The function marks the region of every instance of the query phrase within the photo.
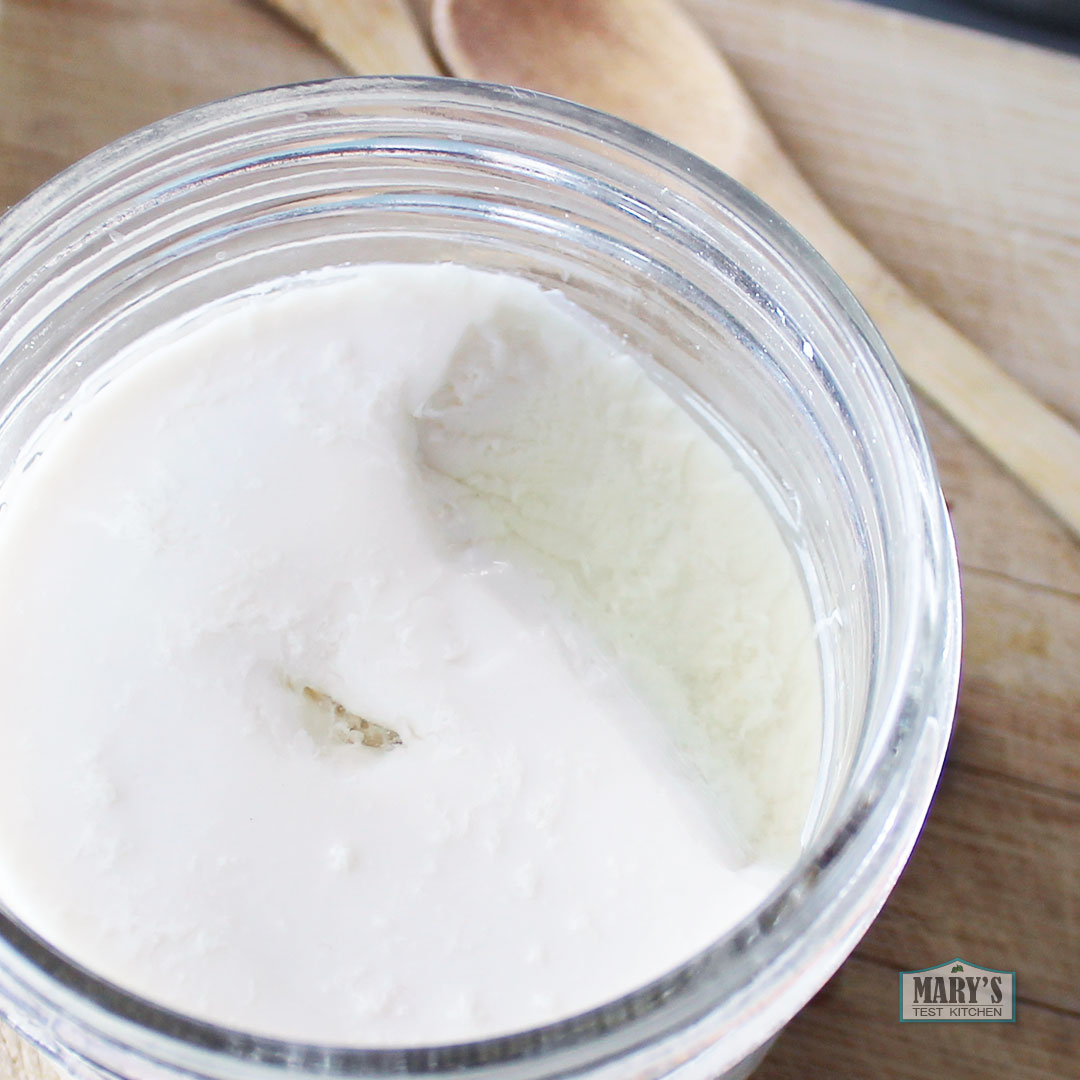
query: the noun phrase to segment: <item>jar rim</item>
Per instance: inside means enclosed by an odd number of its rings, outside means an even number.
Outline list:
[[[15,293],[3,286],[20,277],[25,262],[63,235],[71,215],[100,199],[117,197],[110,184],[145,178],[154,158],[183,140],[202,135],[225,141],[247,123],[266,129],[285,116],[302,123],[305,110],[378,107],[441,108],[452,102],[481,114],[521,116],[556,137],[597,140],[672,177],[693,178],[694,187],[751,225],[792,263],[826,310],[857,340],[876,365],[873,375],[890,394],[924,484],[910,498],[921,506],[926,526],[907,556],[924,595],[909,597],[904,640],[887,709],[891,712],[862,781],[861,797],[848,815],[804,852],[775,894],[702,954],[654,983],[589,1012],[527,1032],[444,1047],[374,1048],[320,1046],[253,1035],[186,1017],[119,989],[78,966],[0,910],[0,999],[9,979],[35,1003],[62,1007],[71,1023],[160,1062],[197,1072],[228,1063],[337,1074],[429,1073],[543,1062],[543,1075],[594,1066],[695,1026],[718,1005],[717,993],[703,993],[723,968],[736,969],[766,939],[773,948],[759,959],[764,969],[784,955],[802,957],[803,965],[763,1007],[747,999],[742,1006],[766,1011],[773,1032],[782,1026],[847,956],[880,908],[910,853],[931,800],[949,737],[959,678],[960,601],[955,548],[932,457],[909,391],[887,347],[847,287],[809,244],[755,196],[714,166],[651,133],[607,114],[537,92],[453,79],[401,75],[323,80],[255,91],[178,113],[114,142],[59,174],[0,217],[0,327]],[[860,910],[814,910],[813,900],[826,878],[866,887]],[[923,716],[913,715],[904,699],[914,673],[928,656],[934,658],[932,683],[921,688]],[[877,835],[902,801],[909,809],[902,827],[881,844]],[[142,1048],[139,1033],[166,1037],[168,1044]],[[812,956],[805,939],[810,929],[820,936]],[[916,755],[923,769],[909,768]]]

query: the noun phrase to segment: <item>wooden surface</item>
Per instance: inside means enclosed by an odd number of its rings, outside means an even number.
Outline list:
[[[1028,496],[928,407],[925,415],[953,515],[963,563],[966,616],[965,667],[957,732],[938,797],[919,845],[889,904],[851,960],[784,1034],[758,1075],[765,1080],[797,1078],[1080,1077],[1080,548]],[[845,0],[687,0],[730,59],[789,151],[838,214],[902,279],[1076,424],[1080,416],[1080,61]],[[280,18],[246,0],[0,0],[0,207],[14,201],[77,157],[132,128],[189,105],[257,86],[335,74],[336,65]],[[986,966],[1017,971],[1019,1007],[1016,1025],[897,1023],[897,970],[929,967],[957,955]],[[46,1069],[0,1026],[0,1080],[38,1078]]]

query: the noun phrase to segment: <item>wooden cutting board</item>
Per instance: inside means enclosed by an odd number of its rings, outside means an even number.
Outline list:
[[[1071,1077],[1080,1065],[1080,546],[940,416],[924,408],[961,548],[966,608],[965,670],[957,732],[937,800],[919,846],[886,909],[849,962],[783,1035],[759,1075],[763,1078]],[[988,352],[1080,425],[1080,60],[844,0],[687,0],[734,64],[788,149],[837,212],[900,276]],[[0,207],[14,201],[78,157],[132,128],[189,105],[262,85],[334,75],[337,66],[283,21],[247,0],[0,0]],[[956,956],[986,966],[1017,971],[1017,1024],[899,1024],[897,971],[933,966]],[[0,1025],[0,1080],[36,1080],[50,1071],[36,1053]]]

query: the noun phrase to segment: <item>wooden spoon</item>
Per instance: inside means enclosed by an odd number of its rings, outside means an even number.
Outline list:
[[[351,71],[357,74],[439,74],[405,0],[267,0],[270,4],[307,31]]]
[[[672,0],[433,0],[433,38],[454,75],[521,86],[569,98],[627,119],[691,150],[733,176],[783,215],[812,243],[847,283],[874,321],[911,382],[1050,506],[1076,537],[1080,537],[1080,433],[1038,399],[896,280],[833,216],[787,158],[730,68],[698,27]]]
[[[866,308],[910,380],[1040,498],[1080,538],[1080,434],[904,287],[837,221],[789,161],[727,64],[693,21],[671,0],[432,0],[432,27],[436,43],[451,72],[459,76],[527,87],[562,96],[623,117],[688,148],[733,176],[786,217],[830,262]],[[436,71],[404,0],[268,0],[311,31],[356,74],[399,71],[426,73]],[[427,0],[408,0],[420,12]]]

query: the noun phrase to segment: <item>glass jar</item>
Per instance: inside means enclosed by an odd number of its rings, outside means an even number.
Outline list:
[[[959,671],[960,599],[955,549],[931,457],[909,393],[886,347],[848,291],[810,247],[770,210],[728,177],[674,146],[606,115],[533,93],[448,80],[374,77],[267,90],[185,112],[120,140],[55,178],[0,220],[0,530],[3,526],[3,483],[33,459],[35,434],[100,367],[146,331],[218,297],[312,268],[380,261],[447,261],[520,275],[557,288],[663,365],[666,388],[734,455],[769,504],[802,568],[817,622],[823,676],[825,732],[819,790],[803,856],[766,903],[702,954],[657,982],[587,1014],[542,1029],[471,1044],[409,1049],[301,1045],[233,1031],[167,1012],[79,969],[0,908],[0,1013],[79,1076],[261,1078],[290,1074],[381,1076],[403,1072],[533,1080],[569,1074],[597,1077],[745,1077],[780,1029],[839,967],[880,909],[914,845],[936,785],[951,728]]]

